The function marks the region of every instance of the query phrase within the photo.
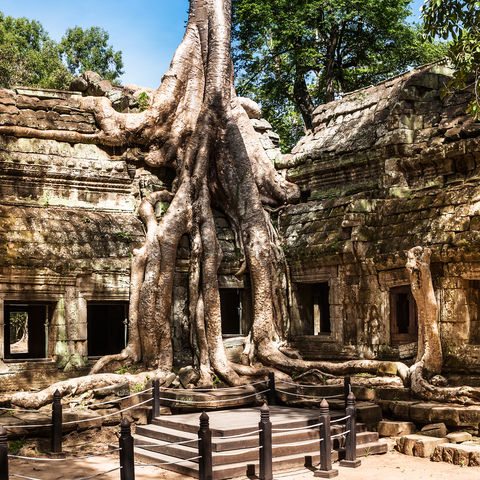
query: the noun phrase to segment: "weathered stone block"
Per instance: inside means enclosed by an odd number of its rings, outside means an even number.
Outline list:
[[[472,439],[472,435],[470,433],[466,432],[453,432],[448,434],[447,433],[446,438],[450,441],[448,442],[456,444],[471,440]]]
[[[415,424],[411,422],[395,421],[386,420],[382,420],[378,425],[378,430],[379,435],[384,437],[401,436],[412,434],[417,431]]]
[[[421,430],[421,434],[425,435],[439,438],[443,438],[446,437],[447,433],[447,429],[444,423],[435,423],[437,424],[433,424],[425,425]]]
[[[426,458],[430,457],[434,453],[435,447],[445,442],[445,439],[442,439],[420,435],[413,434],[400,437],[397,441],[397,447],[400,452],[408,455]]]

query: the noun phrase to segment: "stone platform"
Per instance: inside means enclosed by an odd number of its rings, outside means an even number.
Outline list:
[[[198,477],[198,460],[186,460],[198,456],[198,444],[197,440],[200,412],[154,418],[151,425],[138,426],[135,435],[135,459],[150,464],[178,462],[162,467],[188,476]],[[212,432],[213,468],[213,478],[217,480],[246,476],[248,464],[258,471],[258,452],[255,448],[259,443],[258,426],[260,418],[260,407],[226,410],[217,410],[208,413]],[[314,441],[319,438],[319,428],[307,428],[319,422],[319,410],[295,408],[280,406],[270,406],[270,417],[273,428],[273,470],[278,471],[305,466],[305,457],[311,457],[314,465],[319,462],[319,442]],[[357,427],[357,456],[387,452],[387,442],[379,439],[377,432],[367,432],[365,425],[360,423]],[[341,437],[332,440],[332,461],[344,458],[343,442]],[[331,426],[332,436],[341,432],[343,426],[338,423]],[[332,420],[343,417],[345,413],[334,411],[332,415]],[[191,443],[179,445],[168,445],[172,443],[183,442],[191,440]],[[274,431],[278,429],[289,429],[296,428],[291,431]],[[248,434],[239,438],[226,438],[243,434]]]

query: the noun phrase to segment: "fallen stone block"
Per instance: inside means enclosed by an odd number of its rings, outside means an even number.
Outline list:
[[[437,423],[433,424],[425,425],[421,430],[421,434],[433,437],[441,438],[445,438],[447,435],[447,429],[444,423]]]
[[[472,440],[472,436],[470,433],[466,432],[453,432],[448,434],[447,433],[446,438],[450,441],[448,442],[456,444]]]
[[[417,431],[415,424],[411,422],[398,421],[382,420],[378,425],[378,430],[379,435],[384,437],[401,436],[412,434]]]
[[[445,438],[430,437],[422,435],[413,434],[400,437],[397,441],[397,447],[400,452],[408,455],[426,458],[430,457],[434,452],[437,446],[446,442]]]

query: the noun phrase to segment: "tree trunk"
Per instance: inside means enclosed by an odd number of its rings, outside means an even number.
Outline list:
[[[417,362],[423,361],[423,367],[428,374],[433,375],[441,373],[443,362],[442,347],[440,338],[439,311],[433,287],[432,278],[430,268],[431,249],[420,247],[414,247],[408,251],[406,267],[410,276],[411,288],[417,307],[418,317],[418,345]]]
[[[294,86],[294,95],[295,101],[299,109],[303,119],[305,126],[306,130],[312,131],[313,127],[313,113],[315,108],[312,100],[306,83],[304,74],[299,66],[296,67]]]
[[[336,53],[339,37],[338,26],[333,24],[331,33],[329,39],[329,43],[327,47],[325,66],[325,80],[326,102],[330,102],[335,100],[335,59]]]

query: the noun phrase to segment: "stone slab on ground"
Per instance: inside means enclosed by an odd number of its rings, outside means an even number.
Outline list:
[[[470,433],[466,432],[453,432],[448,434],[447,433],[446,438],[450,441],[448,442],[456,444],[472,440],[472,436]]]
[[[431,461],[452,463],[456,465],[465,466],[480,466],[480,445],[467,445],[463,444],[441,443],[436,446],[431,457]]]
[[[434,452],[437,446],[446,442],[447,438],[438,438],[421,435],[414,434],[403,436],[397,439],[397,447],[399,452],[412,456],[416,456],[426,458],[430,457]]]
[[[378,423],[377,430],[380,436],[387,437],[398,436],[402,436],[411,434],[416,433],[417,429],[414,423],[410,422],[402,421],[383,420]]]

